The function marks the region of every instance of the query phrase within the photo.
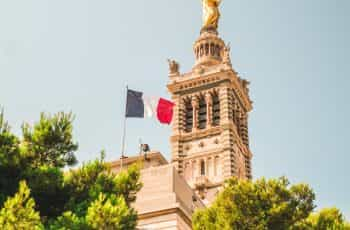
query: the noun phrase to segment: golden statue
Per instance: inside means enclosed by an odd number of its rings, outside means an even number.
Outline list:
[[[202,0],[203,8],[203,28],[210,27],[212,27],[216,29],[218,28],[218,22],[220,17],[219,6],[221,2],[221,0]]]

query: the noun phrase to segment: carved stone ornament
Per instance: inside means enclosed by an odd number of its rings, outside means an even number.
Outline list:
[[[227,44],[224,48],[223,63],[231,66],[232,64],[231,65],[230,51],[231,49],[230,44]]]
[[[197,74],[203,74],[205,71],[204,67],[200,66],[198,66],[198,67],[194,69],[194,72]]]
[[[219,144],[219,139],[217,137],[214,141],[214,144]]]
[[[179,73],[179,69],[180,67],[179,63],[174,60],[168,59],[169,69],[169,73],[172,74],[177,74]]]

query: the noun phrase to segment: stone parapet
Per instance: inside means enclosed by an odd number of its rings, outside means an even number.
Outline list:
[[[137,211],[139,216],[138,229],[155,229],[151,226],[164,226],[164,229],[170,229],[173,227],[179,229],[191,229],[191,218],[195,209],[200,208],[204,208],[204,204],[200,200],[200,199],[181,176],[177,172],[173,165],[169,164],[170,165],[161,166],[154,168],[149,168],[141,171],[141,179],[143,186],[140,192],[138,193],[136,202],[132,205]]]

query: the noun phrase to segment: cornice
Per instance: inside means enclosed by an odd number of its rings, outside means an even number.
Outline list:
[[[232,131],[234,138],[235,142],[240,150],[246,157],[251,158],[252,158],[252,154],[250,150],[243,142],[237,131],[236,127],[230,122],[231,123],[223,124],[217,127],[213,127],[208,129],[196,131],[189,133],[185,133],[177,135],[174,135],[170,137],[171,142],[188,142],[199,139],[209,137],[221,135],[222,132],[226,130]]]
[[[191,217],[188,216],[188,214],[186,214],[184,210],[179,207],[175,207],[177,208],[172,208],[161,210],[150,212],[146,213],[138,214],[138,219],[141,220],[147,219],[155,217],[162,216],[169,214],[176,214],[180,215],[185,222],[190,226],[192,225]]]
[[[253,109],[252,106],[252,102],[247,94],[241,85],[238,78],[237,73],[232,70],[227,73],[233,76],[231,82],[234,89],[238,96],[241,100],[241,101],[245,108],[247,112],[249,112]]]
[[[179,95],[190,92],[202,87],[212,87],[213,84],[220,86],[221,83],[227,82],[230,88],[234,89],[241,103],[244,107],[247,112],[252,111],[252,103],[244,89],[242,87],[236,72],[230,67],[228,69],[226,65],[221,65],[220,64],[221,68],[215,67],[217,68],[209,69],[202,74],[198,73],[192,72],[186,74],[180,75],[174,79],[167,86],[168,90],[174,95]]]
[[[171,136],[171,141],[176,141],[180,140],[185,141],[190,141],[207,137],[215,136],[216,135],[220,135],[222,130],[220,126],[216,126],[218,127],[214,127],[202,130],[198,130],[190,133],[182,133],[179,135],[177,135]]]
[[[231,123],[223,125],[223,130],[228,130],[232,131],[233,134],[235,138],[235,142],[242,153],[247,157],[251,159],[252,158],[252,154],[250,150],[243,142],[237,131],[236,126]]]
[[[222,153],[225,150],[222,148],[217,148],[213,150],[212,149],[207,151],[204,151],[199,153],[188,155],[187,155],[184,157],[181,158],[184,160],[194,160],[198,158],[202,158],[205,157],[209,158],[214,156],[214,157]]]
[[[150,160],[158,160],[163,164],[165,165],[169,163],[168,162],[160,152],[156,151],[153,151],[146,154],[146,155],[144,154],[135,156],[127,157],[123,159],[123,163],[124,165],[128,165],[136,162],[140,160],[142,161],[145,160],[145,157]],[[113,161],[108,164],[110,164],[112,168],[117,167],[119,167],[121,164],[121,160],[119,159],[120,160]]]

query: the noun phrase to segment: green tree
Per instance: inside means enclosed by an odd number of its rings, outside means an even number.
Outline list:
[[[80,218],[70,211],[68,211],[64,213],[49,225],[48,229],[51,230],[87,230],[91,229],[89,225],[86,222],[85,218]]]
[[[0,176],[0,208],[7,198],[5,197],[12,195],[17,191],[19,182],[21,177],[20,174],[20,170],[22,167],[22,163],[23,161],[20,152],[20,141],[16,136],[11,133],[10,128],[8,124],[5,120],[3,110],[0,113]]]
[[[278,230],[291,229],[301,221],[308,217],[314,208],[314,202],[315,196],[312,190],[307,185],[303,184],[295,185],[291,186],[289,182],[286,178],[275,179],[269,180],[261,179],[254,182],[246,180],[240,180],[233,178],[226,182],[224,190],[219,194],[217,199],[212,206],[206,209],[195,212],[193,219],[193,228],[198,230],[227,229],[253,230],[268,229]]]
[[[27,124],[23,125],[23,138],[18,138],[10,132],[10,128],[4,118],[3,111],[0,115],[0,208],[8,196],[14,195],[18,188],[18,184],[20,180],[26,180],[32,192],[32,195],[36,202],[36,209],[39,210],[44,221],[51,218],[55,218],[62,213],[69,198],[67,191],[64,187],[64,177],[61,168],[65,166],[71,165],[76,162],[74,152],[77,148],[77,144],[73,143],[72,130],[72,124],[73,118],[72,114],[59,113],[52,116],[48,115],[42,114],[39,122],[35,123],[34,128],[32,128]]]
[[[65,188],[64,183],[64,177],[63,172],[60,168],[45,166],[41,166],[37,168],[29,168],[23,172],[23,177],[28,181],[28,185],[31,189],[31,193],[36,202],[36,209],[41,213],[42,219],[45,222],[50,219],[60,216],[65,209],[65,206],[69,199],[70,195],[67,188]]]
[[[136,225],[137,214],[135,210],[130,207],[130,202],[134,201],[136,197],[136,193],[140,190],[142,185],[139,181],[140,175],[139,166],[135,165],[117,174],[112,172],[109,164],[104,162],[103,153],[101,159],[86,163],[81,167],[75,170],[72,170],[65,175],[65,187],[69,190],[70,199],[65,208],[66,212],[48,225],[50,230],[78,229],[134,229]]]
[[[60,169],[65,166],[73,165],[76,161],[73,151],[77,150],[77,144],[73,143],[72,130],[72,124],[73,118],[72,114],[57,113],[53,116],[42,114],[40,120],[31,128],[27,123],[22,126],[23,136],[22,141],[10,132],[10,128],[4,118],[3,112],[0,112],[0,119],[0,208],[7,196],[12,196],[18,189],[17,185],[20,180],[26,180],[32,191],[32,194],[35,199],[38,208],[43,216],[54,217],[62,213],[64,201],[62,200],[68,195],[64,195],[63,184],[63,174]]]
[[[307,218],[306,223],[306,228],[304,229],[325,230],[349,230],[350,228],[349,224],[347,223],[346,222],[341,212],[336,208],[326,208],[319,211],[320,212],[313,213]]]
[[[134,209],[128,207],[127,204],[122,196],[118,197],[114,195],[108,197],[101,193],[98,198],[98,199],[94,201],[88,209],[86,219],[89,225],[92,229],[107,230],[118,230],[135,229],[137,221],[137,215]]]
[[[25,182],[21,181],[19,186],[19,190],[14,197],[8,198],[0,212],[0,229],[13,230],[41,229],[43,228],[40,221],[40,217],[39,213],[34,210],[35,202],[30,196],[30,191]]]
[[[110,165],[104,162],[103,153],[100,160],[96,160],[83,165],[82,167],[76,170],[71,170],[66,176],[65,181],[65,185],[68,190],[70,195],[70,199],[67,205],[67,210],[71,210],[80,217],[85,216],[90,203],[99,198],[100,193],[102,193],[108,198],[113,195],[122,196],[128,205],[136,199],[136,193],[141,189],[142,185],[140,181],[140,171],[138,165],[134,165],[123,171],[117,174],[112,171]]]
[[[73,142],[72,137],[72,132],[73,128],[72,124],[74,117],[71,113],[65,114],[67,113],[60,112],[53,116],[42,113],[39,122],[32,127],[28,124],[23,124],[22,128],[25,150],[32,157],[32,163],[34,167],[46,166],[62,168],[66,166],[71,166],[77,163],[77,160],[74,154],[78,147],[77,143]]]
[[[22,125],[23,138],[18,138],[10,132],[10,128],[4,119],[3,112],[0,112],[0,208],[8,196],[13,196],[18,189],[18,183],[22,180],[27,181],[33,198],[29,198],[29,190],[25,190],[22,184],[19,190],[25,200],[23,206],[17,205],[18,209],[8,209],[15,206],[7,201],[2,211],[2,217],[0,229],[12,229],[3,227],[10,221],[21,219],[28,221],[22,212],[27,212],[36,228],[41,228],[40,220],[47,229],[89,229],[96,228],[96,224],[92,226],[92,218],[99,216],[99,223],[103,226],[126,226],[122,229],[132,229],[136,224],[136,211],[130,207],[130,203],[136,199],[136,193],[140,190],[142,185],[139,181],[140,175],[139,166],[134,166],[117,174],[112,171],[110,165],[104,162],[104,158],[85,164],[77,169],[63,174],[62,168],[73,165],[76,161],[74,154],[78,146],[73,140],[72,131],[72,124],[73,118],[72,114],[59,113],[53,116],[41,114],[40,121],[31,126],[27,124]],[[22,229],[19,221],[15,229]],[[23,226],[27,229],[34,229],[31,225]],[[18,200],[20,195],[16,194],[14,199]],[[13,215],[7,215],[12,211]],[[39,221],[35,226],[35,220]],[[32,212],[27,211],[30,207]]]

